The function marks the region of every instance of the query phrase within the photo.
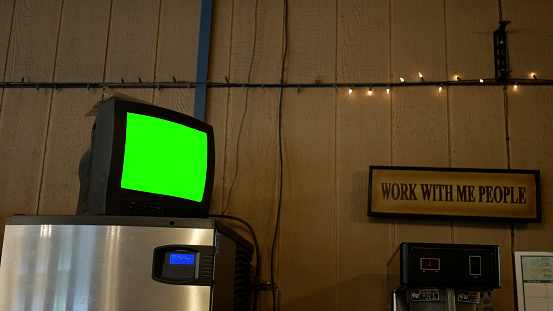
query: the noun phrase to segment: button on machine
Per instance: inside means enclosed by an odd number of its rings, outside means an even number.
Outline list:
[[[469,256],[469,274],[473,276],[478,276],[482,275],[481,264],[481,256]]]
[[[438,258],[421,258],[420,261],[420,268],[421,270],[432,271],[436,271],[440,270],[440,259]]]

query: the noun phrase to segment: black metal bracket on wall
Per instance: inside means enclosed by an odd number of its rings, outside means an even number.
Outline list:
[[[202,0],[201,11],[199,36],[199,40],[197,60],[196,79],[194,106],[194,117],[202,121],[205,121],[207,93],[209,59],[212,16],[212,0]]]
[[[500,25],[498,29],[494,31],[493,35],[494,37],[494,49],[495,71],[495,76],[496,81],[501,82],[505,82],[508,80],[510,72],[509,68],[507,44],[507,40],[505,28],[511,21],[499,21]]]

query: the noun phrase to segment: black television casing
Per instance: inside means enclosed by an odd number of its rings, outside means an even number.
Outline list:
[[[84,154],[79,165],[80,190],[76,215],[115,215],[208,218],[214,178],[214,139],[213,128],[206,123],[184,114],[160,107],[119,99],[112,99],[99,104],[98,113],[91,134],[91,146]],[[201,202],[163,195],[120,188],[123,166],[126,131],[126,118],[127,112],[150,116],[182,124],[203,132],[207,134],[208,147],[207,172],[204,194]]]

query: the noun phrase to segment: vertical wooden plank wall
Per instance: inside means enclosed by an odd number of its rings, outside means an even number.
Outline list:
[[[518,224],[514,226],[513,251],[553,251],[553,215],[551,211],[553,204],[553,170],[551,166],[553,155],[553,147],[551,143],[553,136],[553,88],[549,86],[529,86],[515,90],[511,87],[506,90],[506,98],[508,111],[510,166],[515,169],[537,169],[541,170],[542,220],[539,224]],[[553,64],[545,55],[549,54],[553,46],[550,29],[553,25],[551,18],[551,4],[540,2],[537,6],[529,7],[515,1],[503,1],[503,11],[504,20],[511,20],[512,24],[508,25],[508,32],[511,74],[512,78],[530,79],[532,71],[539,77],[553,77]]]
[[[452,167],[471,168],[487,168],[508,169],[506,138],[505,117],[502,86],[495,87],[450,87],[446,89],[448,98],[450,139],[450,158]],[[469,1],[462,3],[455,1],[447,1],[445,5],[447,49],[447,75],[449,80],[455,80],[457,75],[464,80],[494,79],[493,32],[499,25],[498,2]],[[453,223],[453,243],[499,245],[501,254],[502,288],[494,292],[497,310],[513,310],[514,304],[511,256],[505,255],[511,253],[511,227],[509,223],[472,222],[468,221],[461,222],[457,221]]]
[[[515,169],[539,169],[541,173],[542,213],[542,222],[538,224],[515,225],[514,251],[553,251],[553,175],[552,159],[553,147],[551,143],[553,136],[553,88],[549,86],[527,86],[519,87],[515,92],[512,87],[507,90],[509,115],[510,145],[510,153],[511,167]],[[551,79],[553,75],[553,65],[549,57],[544,56],[550,54],[553,47],[550,30],[553,26],[550,3],[539,2],[534,6],[527,6],[523,3],[509,0],[503,2],[503,19],[513,21],[507,28],[509,36],[510,66],[513,70],[511,74],[512,78],[530,79],[533,71],[538,77]]]
[[[541,170],[542,219],[541,223],[515,225],[514,230],[513,251],[553,251],[553,215],[551,211],[553,207],[553,146],[551,142],[553,138],[553,86],[529,86],[515,90],[510,86],[506,91],[506,96],[508,111],[510,166],[514,169],[537,169]],[[504,20],[511,20],[511,24],[507,26],[511,74],[512,78],[530,79],[533,71],[538,77],[551,79],[553,75],[553,64],[546,55],[550,55],[553,45],[551,30],[553,26],[551,3],[539,1],[532,6],[527,6],[523,3],[509,0],[503,2],[502,11]]]
[[[4,42],[0,46],[0,76],[4,80],[5,67],[7,54],[8,50],[8,46],[10,41],[10,32],[12,24],[12,20],[14,8],[15,1],[2,1],[0,4],[0,42]],[[0,114],[1,112],[3,89],[0,89]]]
[[[3,217],[0,222],[2,237],[5,217],[15,213],[36,214],[40,193],[40,188],[52,93],[53,89],[8,89],[3,92],[0,121],[0,206]],[[12,27],[4,77],[5,81],[20,81],[24,77],[26,81],[51,82],[53,78],[61,8],[61,1],[16,1],[14,9]]]
[[[200,24],[201,1],[188,1],[171,0],[167,1],[162,1],[159,16],[159,27],[157,41],[154,81],[172,81],[174,77],[178,81],[194,81],[196,76],[196,64],[198,49],[198,36]],[[154,92],[153,104],[190,115],[194,115],[194,90],[190,88],[179,88],[175,89],[165,89]]]
[[[286,89],[284,94],[282,130],[284,166],[283,200],[279,250],[279,281],[281,297],[280,302],[282,310],[331,310],[336,308],[335,280],[336,270],[336,209],[335,182],[336,98],[338,90],[332,89],[301,89],[299,93],[292,89]],[[312,83],[316,80],[331,84],[336,78],[336,1],[321,1],[317,6],[302,0],[289,0],[288,15],[288,54],[284,82]]]
[[[106,63],[104,81],[117,81],[138,82],[140,77],[143,81],[153,81],[154,77],[157,45],[157,38],[159,23],[160,1],[142,1],[139,6],[134,1],[120,0],[112,0],[111,15],[108,38],[108,48],[106,56]],[[153,101],[153,89],[130,89],[123,91],[116,91],[150,103]]]
[[[368,170],[370,165],[390,165],[391,135],[390,108],[390,98],[382,88],[375,88],[368,94],[369,87],[355,88],[350,95],[347,88],[340,89],[337,93],[336,108],[336,232],[337,245],[336,270],[336,310],[356,310],[363,306],[373,306],[382,310],[389,301],[382,291],[386,286],[386,275],[382,272],[388,261],[392,248],[390,219],[369,219],[367,215],[368,197],[367,193],[369,177]],[[338,2],[337,14],[338,18],[337,32],[337,82],[388,82],[390,77],[389,20],[389,4],[383,1],[347,0]]]
[[[392,98],[392,165],[401,166],[418,166],[449,167],[447,99],[445,92],[439,92],[437,87],[425,87],[407,88],[394,88],[390,94]],[[401,77],[409,81],[420,81],[419,72],[429,81],[446,80],[446,66],[444,20],[444,3],[440,0],[429,1],[424,3],[403,0],[391,1],[391,81],[399,82]],[[432,242],[451,243],[450,221],[426,221],[394,220],[394,231],[393,244],[395,248],[402,242]]]
[[[441,93],[436,86],[392,88],[389,96],[383,88],[355,88],[350,95],[347,88],[284,89],[282,117],[284,169],[282,214],[276,261],[281,310],[384,310],[390,302],[385,295],[386,262],[395,247],[402,241],[500,244],[502,254],[502,289],[493,292],[498,310],[515,310],[511,250],[553,251],[553,214],[548,211],[553,205],[552,135],[553,131],[552,86],[488,87],[446,87]],[[501,15],[512,22],[507,28],[512,78],[526,79],[533,71],[541,78],[553,78],[553,66],[550,61],[552,23],[550,5],[544,2],[435,0],[420,2],[401,0],[324,0],[315,5],[300,0],[290,0],[286,17],[283,1],[252,0],[244,1],[214,1],[209,80],[263,83],[278,83],[284,47],[284,23],[288,22],[288,53],[284,83],[398,82],[400,77],[416,82],[420,71],[427,81],[438,80],[493,78],[493,34]],[[106,0],[85,6],[78,1],[44,1],[12,0],[0,2],[0,73],[3,81],[65,82],[70,81],[150,81],[195,80],[200,1],[152,1]],[[89,143],[92,119],[83,116],[101,96],[101,89],[0,89],[0,225],[9,214],[73,214],[78,196],[77,164]],[[541,169],[543,221],[538,224],[478,223],[376,218],[366,217],[369,165]],[[278,202],[279,178],[278,145],[278,105],[281,91],[275,88],[208,89],[207,121],[214,126],[216,141],[216,175],[212,213],[220,213],[228,206],[227,214],[242,217],[253,225],[261,245],[262,265],[261,280],[270,281],[270,255]],[[118,89],[122,93],[189,114],[193,113],[193,89]],[[258,310],[272,310],[271,291],[263,291],[258,302]],[[250,234],[240,225],[227,222],[246,237]]]
[[[90,134],[94,117],[85,117],[95,103],[101,99],[101,89],[92,89],[88,91],[84,89],[62,89],[53,92],[42,178],[41,193],[38,209],[38,214],[74,214],[76,210],[80,185],[78,177],[78,167],[81,156],[90,145]],[[104,63],[110,14],[110,1],[103,1],[97,5],[89,8],[76,2],[63,2],[62,13],[57,48],[54,81],[60,82],[71,81],[103,81]]]
[[[261,271],[260,280],[267,281],[271,280],[270,270],[272,245],[276,218],[279,178],[278,110],[280,90],[276,88],[234,88],[229,91],[226,130],[223,212],[227,215],[237,216],[248,221],[255,231],[261,252]],[[269,83],[277,83],[280,78],[282,58],[283,3],[279,1],[251,1],[234,1],[229,79],[234,82]],[[269,290],[261,293],[258,310],[270,309],[272,305],[272,296]],[[249,231],[239,223],[226,221],[246,237],[250,237]],[[225,104],[209,100],[214,106]],[[224,76],[219,76],[219,81],[224,81]]]
[[[13,1],[4,1],[0,2],[0,76],[4,82],[6,80],[6,67],[9,44],[11,38],[12,20],[14,13],[15,0]],[[7,182],[9,179],[3,180],[5,179],[0,178],[0,238],[3,238],[5,215],[10,213],[6,209],[4,202],[8,197],[2,194],[4,186],[7,190]],[[2,109],[4,89],[0,89],[0,130],[2,127]],[[0,146],[0,155],[4,155],[1,145]],[[3,142],[2,138],[0,135],[0,142]],[[5,167],[0,164],[0,168]]]
[[[206,107],[206,121],[213,126],[215,139],[215,178],[210,212],[214,214],[222,214],[225,191],[224,193],[224,187],[226,154],[227,112],[229,90],[224,88],[208,88],[207,98],[209,103]],[[213,20],[211,38],[209,71],[208,78],[214,81],[225,81],[225,77],[229,76],[231,38],[232,34],[232,23],[233,1],[218,1],[213,5],[212,22]]]

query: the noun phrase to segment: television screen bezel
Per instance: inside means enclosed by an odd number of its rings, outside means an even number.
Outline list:
[[[113,126],[109,173],[107,183],[105,203],[105,213],[112,215],[129,215],[183,217],[207,218],[211,201],[214,173],[214,139],[213,128],[208,124],[185,114],[157,106],[133,102],[116,100],[113,106]],[[204,193],[201,201],[197,202],[192,200],[165,195],[121,188],[121,182],[125,149],[127,122],[127,116],[129,112],[161,119],[177,123],[198,130],[207,134],[207,169]]]

